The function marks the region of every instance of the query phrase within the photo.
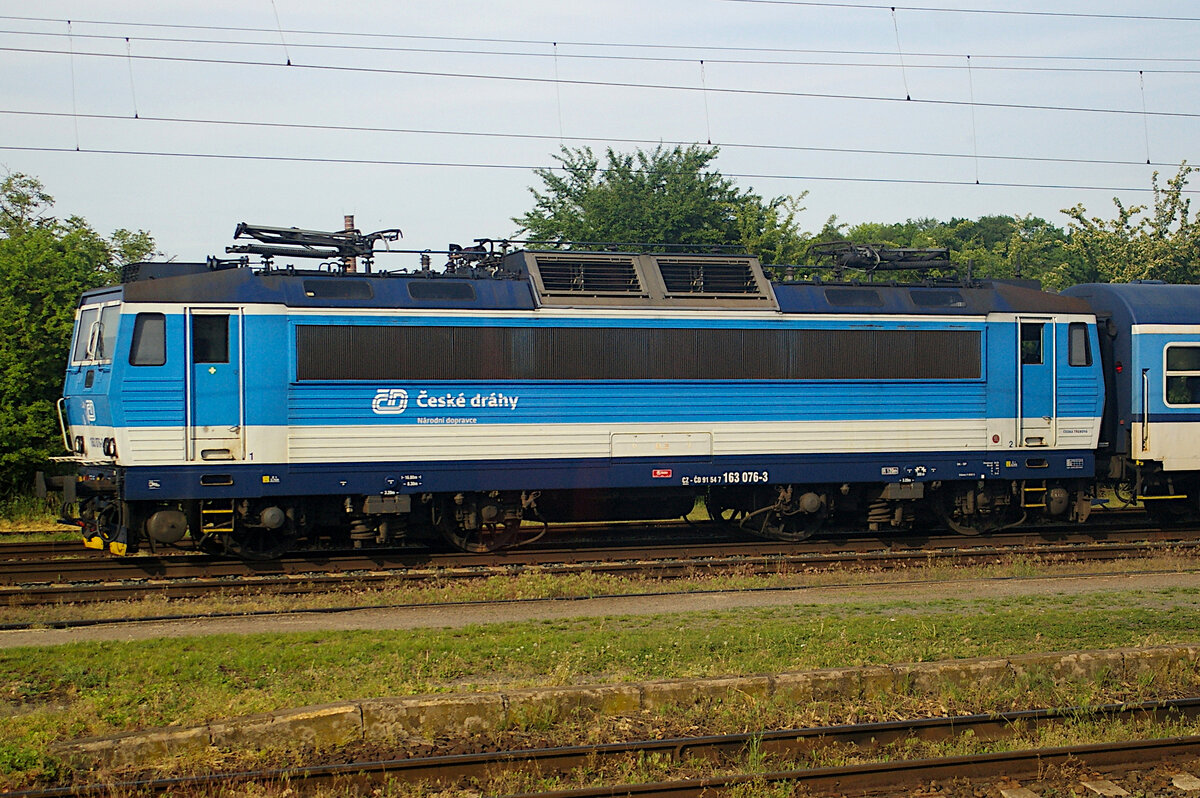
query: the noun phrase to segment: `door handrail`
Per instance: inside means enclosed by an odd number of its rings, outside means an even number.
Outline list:
[[[1149,392],[1149,377],[1148,379],[1149,368],[1142,368],[1142,402],[1143,406],[1141,430],[1141,452],[1148,452],[1148,428],[1149,410],[1148,406]]]

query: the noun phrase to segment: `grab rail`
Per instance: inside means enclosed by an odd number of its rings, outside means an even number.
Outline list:
[[[1148,375],[1149,369],[1147,368],[1142,370],[1142,399],[1143,409],[1141,431],[1141,452],[1148,452],[1148,428],[1149,410],[1148,406],[1149,398],[1149,380]]]
[[[57,400],[56,407],[61,433],[63,437],[64,447],[69,452],[75,453],[70,441],[70,436],[64,414],[64,406],[66,402],[66,397],[61,397]]]

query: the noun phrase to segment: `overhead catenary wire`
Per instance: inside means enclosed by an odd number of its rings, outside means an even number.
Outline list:
[[[559,136],[560,144],[564,137],[564,130],[562,110],[561,91],[561,86],[559,76],[558,51],[557,43],[553,43],[554,59],[554,81],[556,104],[556,108],[559,131]]]
[[[897,48],[897,54],[906,97],[906,100],[911,100],[911,92],[908,85],[907,74],[905,68],[903,51],[901,46],[898,25],[898,20],[895,13],[894,7],[892,13],[893,30],[894,30]]]
[[[167,116],[158,115],[133,117],[121,114],[91,113],[78,113],[0,108],[0,115],[57,117],[114,121],[132,121],[279,129],[466,137],[554,142],[627,144],[637,146],[686,146],[698,143],[694,141],[651,138],[576,135],[570,136],[541,133],[527,133],[358,125],[346,123],[312,123]],[[1113,166],[1147,166],[1143,160],[987,154],[973,153],[804,145],[719,141],[714,145],[726,149],[739,149],[955,159]],[[1159,167],[1176,167],[1179,163],[1161,161],[1148,164]]]
[[[971,127],[972,145],[973,151],[972,155],[974,162],[976,183],[979,183],[979,162],[980,158],[978,150],[978,139],[975,108],[972,104],[970,117],[971,119]],[[974,87],[973,76],[970,68],[971,64],[969,54],[966,58],[967,64],[967,71],[970,99],[974,104]]]
[[[1145,82],[1143,73],[1139,71],[1139,85],[1143,114],[1143,127],[1145,139],[1146,155],[1146,164],[1151,164],[1149,125],[1146,110]]]
[[[852,178],[797,175],[730,175],[745,177],[771,177],[783,179],[836,180],[844,182],[895,183],[946,185],[979,185],[979,161],[996,161],[1115,165],[1120,166],[1177,166],[1175,162],[1150,163],[1148,117],[1200,118],[1200,114],[1177,111],[1147,112],[1143,75],[1147,72],[1176,72],[1186,74],[1200,74],[1200,69],[1146,69],[1143,63],[1200,63],[1200,59],[1142,58],[1014,55],[1010,56],[978,56],[1019,59],[1020,65],[980,65],[967,55],[965,64],[914,64],[905,57],[916,57],[901,51],[898,28],[896,32],[896,50],[891,52],[820,50],[792,48],[770,48],[702,47],[698,49],[731,52],[749,52],[812,53],[899,58],[901,63],[863,63],[796,61],[790,62],[777,59],[710,59],[714,63],[767,64],[792,63],[815,66],[850,66],[868,68],[901,68],[905,83],[905,94],[908,95],[906,69],[966,69],[971,92],[969,101],[926,98],[914,102],[938,105],[969,107],[971,114],[972,153],[926,152],[898,149],[889,150],[843,147],[820,147],[747,142],[716,142],[720,147],[860,154],[897,155],[932,158],[973,158],[975,165],[975,181],[933,180],[911,180],[900,178]],[[742,94],[874,102],[889,102],[906,101],[900,97],[785,91],[758,88],[722,87],[708,87],[704,69],[706,60],[689,57],[633,55],[591,52],[582,54],[559,52],[559,42],[550,42],[551,52],[512,52],[496,53],[471,50],[469,55],[498,55],[546,58],[554,58],[554,83],[556,91],[559,121],[559,133],[557,137],[538,134],[524,134],[475,131],[431,130],[412,128],[394,128],[358,125],[299,124],[283,122],[262,122],[250,120],[195,119],[162,116],[140,117],[146,121],[189,124],[234,125],[288,129],[297,129],[468,136],[536,140],[552,140],[557,138],[559,142],[624,142],[644,144],[690,144],[695,142],[665,142],[660,139],[615,138],[611,136],[564,136],[561,100],[557,93],[562,84],[670,91],[701,91],[705,109],[705,124],[710,130],[707,140],[711,143],[711,121],[708,114],[708,93]],[[1146,143],[1146,160],[1038,157],[1034,156],[980,154],[975,125],[975,111],[976,107],[1063,112],[1140,115],[1143,121]],[[1023,103],[976,103],[972,71],[984,69],[1071,72],[1138,72],[1142,90],[1141,108],[1106,108],[1058,105],[1038,105]],[[372,36],[409,41],[428,40],[462,42],[530,43],[541,44],[536,40],[443,36],[430,37],[410,34],[342,33],[327,31],[300,31],[282,28],[276,13],[276,29],[238,28],[230,26],[198,26],[149,23],[124,23],[89,20],[81,24],[110,25],[125,25],[163,29],[272,32],[279,36],[274,42],[249,42],[231,41],[218,43],[235,45],[284,47],[287,66],[295,64],[286,50],[290,45],[294,48],[393,50],[399,52],[463,52],[459,50],[436,50],[429,48],[362,46],[328,42],[328,37]],[[559,57],[570,58],[619,59],[633,61],[700,62],[700,86],[594,80],[559,80],[558,61]],[[251,59],[200,58],[140,53],[135,56],[131,51],[130,40],[165,41],[192,44],[201,40],[183,38],[144,36],[129,37],[106,34],[74,34],[75,38],[124,40],[124,53],[76,52],[71,31],[66,34],[70,48],[69,54],[49,49],[0,47],[0,51],[33,52],[52,54],[67,54],[72,61],[77,57],[125,57],[129,68],[130,88],[134,106],[133,120],[139,117],[133,82],[133,59],[189,63],[206,63],[278,68],[284,66],[276,61],[259,61]],[[523,82],[550,82],[550,78],[525,75],[503,75],[468,72],[396,69],[335,64],[298,64],[301,69],[317,69],[475,80],[505,80]],[[251,160],[272,160],[346,163],[351,162],[384,165],[439,166],[469,168],[531,169],[552,167],[507,164],[481,164],[426,161],[399,161],[364,159],[358,160],[299,156],[246,156]],[[164,150],[109,149],[92,147],[79,150],[88,153],[154,157],[229,158],[242,156]],[[1144,189],[1107,186],[1065,185],[1042,183],[984,183],[980,185],[1038,188],[1066,188],[1079,190],[1140,191]],[[696,50],[697,46],[681,45],[633,44],[594,42],[560,42],[583,48],[620,47],[644,47],[659,50]],[[79,148],[78,121],[86,118],[121,120],[131,117],[114,114],[79,114],[73,103],[71,116],[76,128],[76,148]],[[1044,66],[1045,63],[1063,63],[1068,61],[1073,64],[1083,64],[1088,62],[1143,65],[1140,70],[1132,67],[1058,66]],[[327,37],[320,44],[289,41],[296,34]],[[15,114],[68,115],[44,112],[27,112],[16,109],[0,109],[0,114]],[[956,56],[944,53],[928,53],[923,56],[936,60]],[[17,35],[65,35],[60,33],[17,31]],[[0,16],[0,19],[45,20],[49,18]],[[15,150],[25,149],[13,143],[0,149]],[[883,10],[892,6],[872,6]],[[61,151],[55,147],[45,151]]]
[[[67,19],[67,35],[69,51],[69,60],[72,115],[75,116],[77,112],[76,85],[74,50],[73,40],[71,36],[71,22]],[[77,116],[74,125],[74,130],[76,147],[78,151],[80,142]]]
[[[1009,9],[988,9],[968,7],[906,6],[901,5],[833,2],[826,0],[719,0],[723,2],[766,5],[819,7],[827,9],[897,11],[951,14],[968,14],[1089,19],[1124,21],[1183,22],[1200,22],[1200,17],[1157,15],[1125,13],[1080,12]]]
[[[584,48],[635,48],[648,50],[730,52],[893,56],[892,51],[849,50],[708,44],[666,44],[659,42],[605,42],[558,39],[557,45]],[[449,35],[405,34],[385,32],[335,31],[283,28],[283,33],[323,37],[365,38],[379,40],[432,41],[474,44],[523,44],[547,47],[556,42],[537,39]],[[975,52],[974,57],[1017,60],[1147,63],[1200,63],[1200,57],[1129,56],[1087,56],[1028,54],[992,54]],[[260,33],[273,35],[278,31],[274,28],[74,19],[75,24],[185,30],[201,30],[231,33]],[[0,19],[64,24],[63,18],[0,15]],[[911,52],[912,57],[960,59],[966,54],[961,52]],[[394,48],[362,48],[351,45],[296,44],[291,46],[324,47],[347,49],[398,49]],[[225,43],[220,41],[190,39],[156,39],[141,37],[149,40],[178,41],[196,43]],[[623,56],[593,56],[587,57],[618,58]],[[694,55],[681,60],[694,60]],[[714,64],[717,59],[707,57]],[[458,54],[462,50],[449,50]],[[48,31],[44,35],[56,35]]]
[[[274,16],[279,34],[279,38],[285,55],[286,65],[291,66],[290,54],[288,50],[288,45],[281,24],[275,0],[271,0],[271,6]]]
[[[1200,74],[1200,68],[1146,68],[1145,63],[1200,63],[1200,58],[1082,56],[1059,56],[995,53],[990,55],[976,54],[974,58],[1001,61],[1034,61],[1093,63],[1130,63],[1125,67],[1009,65],[974,63],[975,71],[1024,72],[1095,73]],[[955,71],[965,69],[960,63],[913,63],[912,58],[961,60],[966,54],[952,53],[909,52],[906,63],[850,61],[821,61],[774,58],[723,58],[706,55],[704,60],[710,64],[894,69]],[[547,42],[553,51],[470,50],[471,57],[486,56],[665,63],[692,64],[698,59],[688,56],[670,56],[626,55],[607,53],[564,53],[559,48],[560,42]],[[169,44],[214,45],[237,47],[279,47],[278,43],[267,40],[204,39],[154,36],[129,36],[114,34],[85,34],[75,31],[74,39],[148,42]],[[464,55],[462,48],[332,44],[292,42],[290,48],[340,51]],[[895,52],[825,48],[788,49],[712,47],[697,45],[681,47],[685,49],[758,52],[785,52],[811,55],[889,58],[897,56]],[[56,38],[66,34],[53,31],[23,31],[0,29],[0,35],[29,36]],[[660,45],[584,43],[575,43],[574,46],[632,48],[654,48]]]
[[[862,95],[826,92],[807,92],[787,90],[732,87],[703,87],[683,84],[645,83],[625,81],[586,80],[577,78],[560,80],[563,85],[690,92],[705,91],[724,94],[889,103],[895,102],[954,107],[976,107],[1033,111],[1126,115],[1143,115],[1174,118],[1200,118],[1200,112],[1168,111],[1145,111],[1139,109],[1037,104],[1031,103],[973,102],[965,100],[925,98],[904,98],[879,95]],[[293,61],[286,68],[376,74],[524,83],[552,83],[555,79],[534,75],[508,75],[326,64],[297,63]],[[213,58],[138,54],[131,57],[140,60],[180,63],[285,68],[276,62],[241,59]],[[38,48],[0,47],[0,52],[12,52],[104,58],[126,58],[126,54],[114,53],[67,51]]]
[[[126,44],[127,58],[130,87],[131,99],[133,110],[133,118],[138,119],[138,110],[136,96],[136,92],[133,69],[132,52],[130,41],[127,37],[125,40]]]
[[[235,153],[207,153],[161,150],[139,150],[92,147],[77,148],[63,147],[0,145],[0,151],[58,153],[76,153],[80,154],[247,161],[315,163],[372,166],[393,166],[534,171],[539,170],[562,171],[562,167],[530,164],[435,161],[314,156],[300,156]],[[756,173],[722,172],[725,177],[737,179],[761,179],[789,181],[977,187],[1145,193],[1151,190],[1143,186],[1094,185],[990,181],[978,183],[968,180],[839,176],[807,174]],[[1182,193],[1193,194],[1200,193],[1200,189],[1184,189]],[[598,171],[607,172],[605,168],[599,166]]]

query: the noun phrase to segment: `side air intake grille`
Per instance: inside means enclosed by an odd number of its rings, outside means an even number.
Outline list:
[[[640,294],[642,289],[632,258],[581,259],[538,256],[537,264],[543,288],[546,293],[591,295],[602,294]]]
[[[658,257],[657,263],[668,294],[702,294],[707,295],[760,294],[760,287],[751,268],[750,262],[745,260],[723,261],[672,259]]]

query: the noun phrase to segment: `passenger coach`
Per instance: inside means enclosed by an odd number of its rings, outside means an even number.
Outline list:
[[[1071,287],[1063,293],[1085,300],[1099,317],[1100,340],[1105,352],[1108,403],[1099,451],[1102,474],[1128,487],[1127,496],[1169,516],[1195,515],[1200,487],[1200,333],[1200,286],[1146,282],[1127,284],[1094,284]]]

